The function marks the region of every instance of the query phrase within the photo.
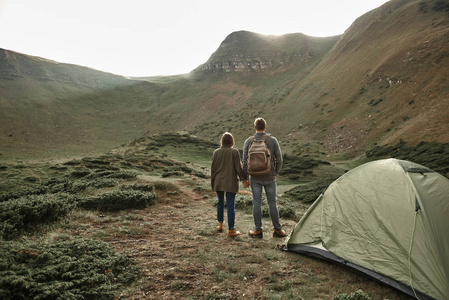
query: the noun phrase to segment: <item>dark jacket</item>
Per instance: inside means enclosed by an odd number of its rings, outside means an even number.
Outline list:
[[[212,190],[217,191],[221,191],[234,193],[238,192],[239,185],[238,178],[241,180],[247,179],[243,171],[239,152],[237,149],[229,147],[222,146],[213,152],[211,170],[211,184]]]

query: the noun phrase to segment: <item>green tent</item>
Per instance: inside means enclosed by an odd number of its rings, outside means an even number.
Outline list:
[[[449,299],[449,179],[425,167],[408,161],[393,159],[386,159],[367,163],[349,171],[331,184],[311,206],[285,240],[285,247],[289,251],[314,256],[343,264],[394,287],[414,297],[421,299]]]

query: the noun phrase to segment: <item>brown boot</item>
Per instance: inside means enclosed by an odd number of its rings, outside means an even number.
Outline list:
[[[223,224],[221,221],[217,227],[217,231],[222,232],[223,230]]]
[[[235,230],[236,229],[230,229],[229,231],[228,229],[227,237],[235,237],[240,235],[240,232]]]
[[[273,237],[281,237],[281,238],[286,236],[287,235],[285,231],[286,230],[279,229],[281,230],[274,230],[273,235]]]
[[[250,230],[249,232],[249,236],[250,236],[254,238],[263,238],[263,231],[261,230]]]

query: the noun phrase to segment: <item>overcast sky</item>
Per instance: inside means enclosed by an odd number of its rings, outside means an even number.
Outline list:
[[[66,63],[71,63],[126,76],[145,76],[182,74],[187,73],[206,61],[228,35],[234,31],[245,30],[268,35],[280,35],[290,33],[302,33],[312,36],[331,36],[341,34],[359,17],[365,13],[384,4],[388,0],[323,0],[319,1],[305,0],[228,0],[224,1],[206,0],[38,0],[0,0],[0,48]]]

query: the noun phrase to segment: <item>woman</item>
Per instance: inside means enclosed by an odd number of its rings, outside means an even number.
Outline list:
[[[217,219],[219,223],[217,230],[221,232],[223,231],[224,209],[224,198],[226,198],[228,225],[228,237],[234,237],[240,235],[240,232],[235,230],[234,226],[235,222],[235,213],[234,202],[237,191],[238,193],[239,183],[238,178],[244,181],[244,187],[249,186],[242,168],[239,151],[233,147],[235,143],[232,135],[228,132],[223,134],[221,141],[221,147],[215,150],[212,157],[211,174],[211,182],[212,190],[216,191],[218,199],[217,204]]]

